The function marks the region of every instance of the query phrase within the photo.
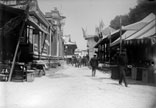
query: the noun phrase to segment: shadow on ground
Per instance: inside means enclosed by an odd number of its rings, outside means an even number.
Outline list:
[[[129,80],[126,82],[130,85],[138,85],[151,86],[156,87],[156,85],[151,83],[145,83],[141,81]]]
[[[103,77],[95,78],[97,77],[92,77],[93,80],[101,81],[111,79],[107,77]]]
[[[90,75],[83,75],[86,77],[93,77]]]
[[[141,81],[131,80],[133,79],[128,79],[126,80],[128,85],[137,85],[150,86],[156,87],[156,85],[154,84],[149,83],[145,83]],[[119,80],[118,79],[112,79],[117,82],[115,83],[107,83],[109,84],[116,85],[120,85],[118,84]],[[124,85],[124,82],[121,83]]]
[[[70,76],[68,75],[66,75],[62,73],[53,73],[55,74],[47,75],[48,78],[65,78]]]
[[[85,77],[89,77],[93,80],[100,81],[100,82],[104,80],[110,80],[112,78],[106,77],[95,77],[97,76],[93,77],[91,76],[93,75],[85,75]]]

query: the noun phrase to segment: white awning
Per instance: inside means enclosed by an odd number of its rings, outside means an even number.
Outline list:
[[[151,13],[151,14],[146,17],[142,20],[136,23],[128,25],[122,28],[126,30],[127,30],[122,36],[122,40],[127,40],[140,39],[147,38],[154,35],[156,32],[156,19],[155,15]],[[120,37],[117,39],[110,45],[111,47],[116,45],[120,43]]]
[[[138,31],[136,33],[129,37],[124,40],[138,39],[139,39],[151,36],[155,34],[156,32],[156,23],[154,22],[156,22],[154,19],[152,22],[148,23],[145,27]]]

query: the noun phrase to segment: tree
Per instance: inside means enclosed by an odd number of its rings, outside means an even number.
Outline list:
[[[156,0],[138,0],[138,5],[132,9],[130,9],[130,11],[127,15],[123,15],[121,16],[122,22],[122,26],[126,26],[126,25],[134,23],[141,20],[151,13],[152,13],[156,14]],[[119,29],[120,27],[120,16],[116,16],[112,21],[111,19],[110,26],[115,29]]]
[[[130,21],[129,19],[130,23],[130,24],[135,22],[139,21],[144,18],[149,14],[152,13],[156,14],[156,1],[152,1],[142,0],[138,0],[138,4],[134,9],[130,9],[129,15]]]
[[[124,26],[128,25],[129,23],[129,16],[127,15],[122,15],[122,16],[117,16],[114,18],[115,19],[110,22],[110,26],[115,29],[119,29],[120,27],[120,17],[121,17],[121,25]]]
[[[111,19],[110,26],[115,29],[119,29],[120,27],[120,16],[116,16],[112,21]]]

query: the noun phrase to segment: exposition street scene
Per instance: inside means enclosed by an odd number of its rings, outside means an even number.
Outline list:
[[[0,108],[156,108],[156,0],[74,0],[0,0],[0,98]]]

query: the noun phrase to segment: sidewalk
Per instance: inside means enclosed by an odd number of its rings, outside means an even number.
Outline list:
[[[152,106],[155,101],[156,93],[156,87],[147,85],[133,84],[129,84],[128,88],[118,85],[118,80],[112,80],[109,73],[104,73],[97,71],[96,77],[91,77],[91,71],[88,67],[76,68],[68,65],[64,65],[64,67],[57,70],[48,70],[47,75],[40,78],[35,78],[35,81],[30,83],[26,82],[22,83],[7,82],[0,82],[0,98],[0,108],[56,108],[156,108]]]

